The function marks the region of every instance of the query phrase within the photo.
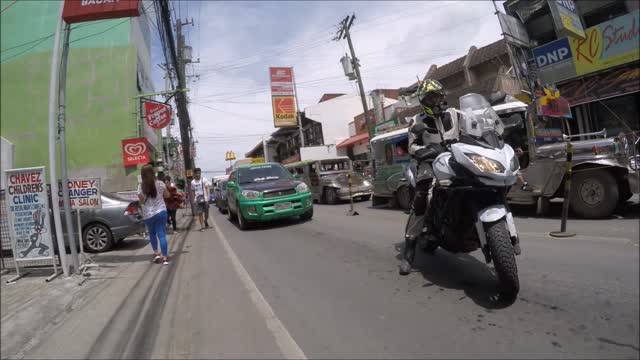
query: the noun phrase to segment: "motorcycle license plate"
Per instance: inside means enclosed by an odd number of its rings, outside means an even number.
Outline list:
[[[281,203],[276,203],[274,206],[275,210],[279,211],[291,208],[291,202],[283,202]]]

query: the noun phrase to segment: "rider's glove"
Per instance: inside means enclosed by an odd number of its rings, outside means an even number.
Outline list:
[[[436,144],[432,144],[420,149],[415,152],[415,158],[419,161],[423,161],[432,160],[436,158],[440,154],[445,151],[440,145]]]

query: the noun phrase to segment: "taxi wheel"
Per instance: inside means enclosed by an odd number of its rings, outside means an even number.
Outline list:
[[[325,188],[324,193],[324,197],[327,204],[331,205],[335,205],[337,202],[337,196],[336,189],[332,188]]]
[[[241,210],[239,210],[237,216],[239,229],[244,231],[250,229],[251,226],[250,225],[249,221],[245,219],[245,218],[243,215]]]
[[[227,217],[230,222],[234,222],[236,217],[235,215],[230,208],[231,207],[227,207]]]
[[[302,221],[307,221],[312,219],[314,213],[312,207],[311,209],[302,214],[300,217]]]

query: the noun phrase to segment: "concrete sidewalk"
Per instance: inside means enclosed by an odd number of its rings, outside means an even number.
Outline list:
[[[204,231],[183,231],[170,239],[170,265],[152,264],[150,250],[145,240],[132,241],[136,249],[106,253],[95,259],[109,268],[91,280],[81,290],[64,279],[54,282],[58,292],[48,289],[43,304],[57,315],[46,318],[24,305],[2,317],[2,358],[108,358],[113,359],[168,358],[280,358],[302,353],[288,351],[288,335],[266,304],[257,290],[250,287],[238,268],[239,262],[215,228]],[[197,221],[189,215],[179,215],[178,221],[190,226]]]
[[[1,330],[0,347],[0,358],[23,358],[27,352],[45,339],[74,312],[97,301],[105,289],[109,289],[116,280],[130,277],[131,267],[137,260],[150,258],[150,249],[147,238],[137,237],[129,237],[109,252],[100,254],[92,254],[93,261],[100,265],[100,270],[92,270],[92,276],[80,286],[78,284],[82,277],[75,275],[66,279],[61,275],[48,284],[44,279],[52,273],[52,267],[36,268],[30,269],[30,274],[11,284],[7,284],[6,280],[16,275],[14,270],[0,277]],[[182,211],[178,218],[179,227],[185,229],[189,227],[193,218]],[[167,236],[170,244],[176,242],[180,234]],[[52,357],[48,354],[42,357]]]

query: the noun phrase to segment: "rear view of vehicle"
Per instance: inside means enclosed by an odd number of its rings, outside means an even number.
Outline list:
[[[243,230],[247,229],[255,222],[263,222],[290,217],[299,216],[304,220],[312,219],[313,213],[313,206],[312,195],[305,183],[295,180],[292,176],[282,165],[275,163],[266,163],[243,166],[233,171],[226,185],[228,216],[231,221],[237,219],[239,227]]]

